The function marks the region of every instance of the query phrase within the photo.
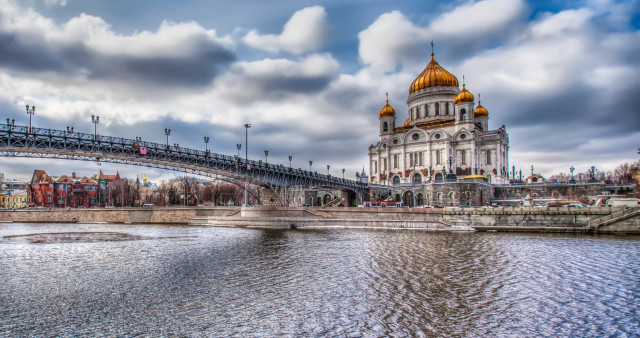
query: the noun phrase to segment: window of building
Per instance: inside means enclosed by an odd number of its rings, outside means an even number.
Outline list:
[[[400,183],[400,177],[398,176],[394,176],[393,179],[392,184],[395,185],[399,185]]]
[[[388,130],[388,124],[389,123],[385,122],[383,124],[383,132],[387,132]]]
[[[413,176],[413,183],[419,184],[422,183],[422,176],[420,174],[416,173]]]
[[[450,108],[449,103],[445,103],[445,108],[446,108],[445,112],[446,110],[446,115],[449,115],[450,113]]]
[[[416,112],[417,112],[416,114],[419,119],[421,116],[421,107],[419,106],[417,107],[416,108]]]
[[[409,159],[409,166],[412,167],[413,165],[413,155],[414,154],[411,153],[407,154]]]
[[[461,160],[462,164],[467,164],[466,161],[467,156],[466,155],[466,150],[462,150],[461,155]]]
[[[463,121],[467,119],[466,116],[466,109],[464,108],[461,109],[461,115],[460,113],[461,118],[459,118]]]
[[[487,165],[491,165],[492,164],[491,157],[491,150],[487,150],[486,153],[487,157],[486,159],[486,163]]]
[[[394,168],[398,168],[398,156],[399,155],[395,154],[393,156],[393,166]]]
[[[436,150],[435,157],[436,155],[436,163],[437,165],[441,165],[442,164],[441,159],[441,152],[440,150]]]
[[[421,152],[419,153],[418,154],[418,164],[419,166],[423,166],[423,153]]]
[[[435,115],[438,116],[440,115],[440,107],[439,103],[435,103]]]
[[[383,171],[386,171],[387,169],[387,163],[386,158],[382,158],[381,160],[383,165]]]
[[[378,171],[377,161],[373,161],[374,174],[375,172],[377,175]]]

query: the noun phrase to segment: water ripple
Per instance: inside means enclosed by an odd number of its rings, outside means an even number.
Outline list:
[[[283,231],[95,224],[54,225],[40,224],[0,224],[0,297],[0,336],[58,336],[63,335],[154,336],[178,335],[197,336],[330,336],[353,337],[411,336],[633,336],[640,332],[640,248],[638,238],[544,235],[345,230]],[[78,241],[79,232],[111,234]],[[25,239],[28,233],[37,239],[51,239],[46,246]],[[50,233],[72,233],[52,237]]]

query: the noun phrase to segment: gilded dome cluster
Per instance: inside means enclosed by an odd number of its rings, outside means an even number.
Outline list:
[[[420,75],[411,83],[409,90],[409,94],[421,89],[432,87],[443,86],[458,87],[459,85],[457,78],[439,65],[433,57],[434,53],[432,51],[430,62]]]
[[[385,106],[380,110],[380,117],[386,117],[395,116],[395,109],[389,105],[388,100],[388,92]]]

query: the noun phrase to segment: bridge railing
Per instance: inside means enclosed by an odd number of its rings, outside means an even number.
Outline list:
[[[281,164],[268,163],[221,154],[200,150],[146,141],[88,133],[74,131],[32,127],[16,125],[0,124],[0,133],[11,142],[12,138],[23,142],[11,146],[23,148],[29,148],[68,147],[73,150],[82,150],[94,152],[108,152],[123,153],[127,155],[147,157],[160,160],[178,161],[182,160],[206,167],[213,165],[223,165],[229,170],[233,165],[237,174],[253,177],[265,172],[287,177],[301,177],[320,184],[348,186],[359,189],[367,188],[367,184],[334,176],[288,167]],[[148,150],[146,154],[140,154],[140,147],[144,147]]]

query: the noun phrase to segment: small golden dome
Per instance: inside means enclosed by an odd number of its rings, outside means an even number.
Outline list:
[[[410,120],[408,117],[407,119],[404,123],[403,126],[406,127],[410,125]]]
[[[435,60],[433,51],[432,50],[430,62],[420,75],[414,80],[410,86],[409,93],[410,94],[418,90],[429,87],[446,86],[458,87],[459,85],[457,78],[439,65]]]
[[[473,102],[474,98],[473,94],[468,91],[465,87],[465,86],[463,82],[463,87],[459,94],[455,97],[454,102],[456,104],[467,102]]]
[[[486,108],[484,108],[481,104],[480,94],[478,94],[479,96],[479,100],[478,105],[474,111],[474,117],[484,117],[488,116],[488,112]]]
[[[395,109],[390,106],[388,102],[388,93],[386,93],[387,97],[385,106],[380,110],[380,117],[386,117],[395,116]]]
[[[484,117],[488,116],[488,112],[486,108],[485,108],[479,103],[475,110],[474,111],[474,117]]]

